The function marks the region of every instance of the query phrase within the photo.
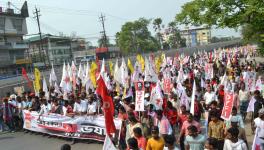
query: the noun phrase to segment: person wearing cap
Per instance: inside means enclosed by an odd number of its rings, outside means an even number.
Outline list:
[[[255,119],[254,120],[254,126],[256,129],[256,133],[254,134],[256,134],[258,138],[260,143],[261,143],[261,148],[264,149],[264,108],[263,108],[259,110],[258,113],[259,116]]]
[[[231,116],[232,118],[236,118],[238,121],[238,123],[239,127],[244,128],[245,128],[244,122],[242,116],[241,115],[237,113],[237,108],[235,107],[232,108]],[[232,121],[228,120],[226,121],[225,122],[225,126],[227,129],[231,127],[231,122]]]
[[[147,141],[147,145],[146,150],[163,150],[165,143],[163,138],[159,136],[159,128],[157,126],[153,126],[151,130],[151,133],[152,137]]]

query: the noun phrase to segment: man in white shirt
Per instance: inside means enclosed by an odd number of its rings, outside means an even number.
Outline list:
[[[211,91],[211,87],[209,85],[207,88],[207,92],[205,93],[203,98],[205,102],[206,105],[208,106],[212,101],[216,101],[217,99],[215,93]]]
[[[87,102],[85,102],[85,101],[80,99],[80,97],[78,97],[75,101],[73,111],[75,114],[76,115],[82,115],[86,112],[87,108]]]
[[[96,105],[97,107],[96,102],[94,102],[92,97],[88,97],[88,101],[87,112],[87,116],[92,116],[96,115]]]

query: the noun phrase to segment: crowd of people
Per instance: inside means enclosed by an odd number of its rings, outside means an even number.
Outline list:
[[[108,91],[112,98],[115,111],[114,116],[122,121],[122,126],[118,142],[114,141],[118,148],[124,150],[174,150],[178,149],[185,150],[201,150],[205,149],[212,150],[246,150],[250,148],[245,132],[245,122],[249,117],[246,115],[251,115],[250,119],[252,130],[252,134],[257,134],[260,140],[260,148],[264,149],[264,101],[263,97],[264,93],[264,78],[261,77],[261,71],[259,65],[252,56],[256,53],[251,47],[238,47],[230,49],[222,49],[211,53],[201,52],[189,57],[185,56],[176,56],[172,63],[168,61],[163,60],[160,66],[155,65],[155,58],[145,58],[151,63],[147,64],[159,69],[155,71],[158,77],[156,82],[146,81],[146,71],[142,70],[138,59],[133,71],[130,68],[128,72],[129,77],[126,81],[130,84],[126,87],[115,80],[114,74],[108,71],[109,83],[111,87]],[[67,92],[66,99],[62,89],[59,93],[55,87],[50,86],[48,96],[42,89],[38,93],[32,92],[25,92],[20,95],[11,94],[9,93],[1,99],[0,116],[0,127],[1,131],[7,130],[14,132],[23,128],[23,115],[22,110],[37,111],[40,119],[43,114],[55,113],[71,117],[83,115],[92,116],[103,114],[103,101],[93,88],[85,89],[80,83],[74,92]],[[135,111],[136,97],[136,90],[134,86],[135,72],[139,71],[137,75],[137,81],[144,81],[144,111]],[[233,92],[234,96],[231,112],[231,116],[228,120],[221,118],[222,111],[225,104],[225,91]],[[153,89],[158,86],[161,88],[162,102],[160,108],[157,103],[157,99],[153,98]],[[165,94],[164,83],[165,76],[170,79],[170,92]],[[192,96],[194,92],[194,102],[192,112]],[[211,68],[205,68],[210,64]],[[195,93],[193,88],[195,83]]]

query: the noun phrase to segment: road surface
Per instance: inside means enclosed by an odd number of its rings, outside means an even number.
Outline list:
[[[60,146],[64,144],[69,144],[72,142],[63,139],[55,138],[53,137],[49,138],[46,136],[21,132],[18,132],[14,133],[0,133],[0,150],[60,150]],[[102,150],[103,144],[104,143],[91,143],[89,144],[81,141],[71,146],[73,150]]]

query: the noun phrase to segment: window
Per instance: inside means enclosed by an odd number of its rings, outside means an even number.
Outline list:
[[[22,24],[23,20],[21,19],[14,19],[12,20],[14,28],[18,31],[22,31]]]
[[[4,30],[5,26],[5,18],[4,17],[0,17],[0,30]]]

